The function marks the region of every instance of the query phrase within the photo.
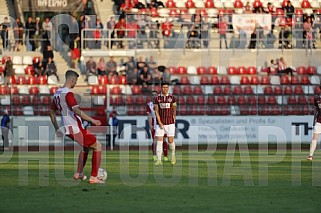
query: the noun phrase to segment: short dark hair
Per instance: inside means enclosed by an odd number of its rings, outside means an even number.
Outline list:
[[[163,82],[162,81],[161,86],[168,85],[169,86],[170,85],[169,82]]]
[[[65,74],[65,78],[67,79],[73,77],[74,77],[78,78],[79,76],[80,75],[76,72],[72,70],[67,70],[67,72]]]

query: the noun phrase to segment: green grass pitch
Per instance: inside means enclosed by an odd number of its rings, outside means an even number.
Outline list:
[[[72,177],[76,167],[77,152],[70,151],[42,152],[15,152],[8,162],[4,162],[5,154],[0,155],[0,212],[154,212],[257,212],[320,212],[321,206],[321,158],[320,151],[316,151],[314,162],[305,161],[307,151],[293,150],[255,150],[223,149],[213,151],[177,150],[177,164],[173,166],[168,162],[164,162],[163,166],[154,167],[151,154],[149,150],[121,151],[107,151],[103,153],[103,162],[101,167],[107,169],[108,173],[107,183],[103,185],[92,185],[85,181],[74,181]],[[86,176],[90,175],[91,163],[91,153],[85,169]]]

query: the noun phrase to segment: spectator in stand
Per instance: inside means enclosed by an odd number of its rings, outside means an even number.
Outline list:
[[[28,19],[25,26],[26,30],[26,42],[27,50],[30,51],[35,51],[36,47],[35,49],[35,44],[34,37],[36,29],[35,26],[35,22],[34,24],[33,19],[32,17],[28,17]]]
[[[97,67],[96,63],[93,58],[92,55],[86,63],[86,79],[84,80],[88,81],[88,76],[91,75],[96,75],[96,76],[98,75],[97,71]]]
[[[249,49],[255,49],[256,47],[257,37],[257,33],[256,29],[254,29],[251,35],[250,44],[249,45]]]
[[[165,37],[171,37],[172,35],[173,25],[170,20],[169,18],[165,18],[167,19],[163,22],[161,26],[162,34]]]
[[[275,60],[272,59],[270,62],[270,68],[269,66],[270,72],[269,71],[268,75],[271,74],[277,74],[278,72],[278,65],[275,61]]]
[[[84,14],[87,15],[95,15],[94,4],[93,0],[87,0],[84,6]]]
[[[97,18],[96,21],[96,30],[93,31],[94,35],[93,36],[95,39],[95,43],[94,48],[97,49],[101,49],[101,40],[103,32],[104,28],[103,30],[104,27],[100,20],[100,19]]]
[[[8,57],[5,63],[4,70],[4,84],[6,85],[10,84],[11,77],[15,75],[15,72],[13,67],[13,63],[10,57]]]
[[[168,68],[165,67],[165,68],[162,75],[162,82],[171,82],[171,74]]]
[[[272,3],[270,1],[267,5],[266,11],[264,12],[271,14],[273,14],[276,10]]]
[[[113,56],[111,56],[109,61],[107,62],[106,66],[107,66],[106,70],[106,74],[108,77],[109,78],[115,75],[117,75],[117,63],[115,61]]]
[[[287,67],[287,65],[283,57],[282,56],[279,60],[278,65],[278,72],[280,75],[284,74],[284,73],[288,75],[289,73],[292,77],[293,75],[293,69],[289,67]]]
[[[206,17],[202,17],[201,32],[201,37],[203,44],[203,48],[208,48],[210,40],[210,35],[209,31],[211,27],[211,25],[208,21]]]
[[[280,49],[284,48],[286,49],[290,49],[292,48],[291,41],[292,33],[289,27],[287,25],[283,27],[282,27],[279,34],[279,47]]]
[[[128,57],[128,61],[125,63],[124,64],[126,67],[126,71],[130,71],[129,70],[131,71],[135,68],[137,68],[137,63],[135,58],[133,57]]]
[[[126,79],[128,84],[136,85],[138,80],[138,70],[136,67],[132,69],[126,71]]]
[[[57,74],[57,68],[55,63],[53,59],[54,58],[49,57],[48,60],[45,70],[43,74],[43,75],[47,75],[48,77],[48,78],[53,75],[56,76],[57,80],[60,81],[59,76]]]
[[[131,10],[133,7],[131,0],[126,0],[121,4],[120,9],[120,14],[121,18],[125,18],[125,16],[126,14],[131,12]]]
[[[137,67],[139,71],[142,71],[146,65],[146,63],[143,58],[143,56],[139,56],[137,63]]]
[[[199,14],[194,14],[191,19],[191,22],[192,24],[187,35],[188,39],[187,44],[187,48],[200,48],[200,41],[201,33],[200,35],[201,26],[202,22],[201,17]]]
[[[312,32],[313,28],[313,25],[311,17],[307,17],[306,21],[303,24],[303,40],[304,38],[303,42],[305,46],[307,46],[308,36],[307,37],[307,32]]]
[[[118,48],[124,48],[123,41],[122,39],[126,37],[125,36],[126,22],[124,18],[120,18],[115,27],[117,35],[117,38],[121,40],[118,40]]]
[[[253,12],[252,5],[251,7],[250,2],[246,2],[246,4],[243,9],[243,13],[248,14],[252,13]]]
[[[79,66],[79,63],[81,52],[80,53],[81,47],[80,36],[77,34],[74,39],[72,39],[70,43],[71,55],[72,62],[71,67],[76,68],[78,63]]]
[[[117,15],[120,14],[120,10],[121,4],[125,1],[123,0],[111,0],[114,2],[113,9],[113,13]]]
[[[294,7],[290,1],[288,1],[286,6],[284,7],[284,11],[286,14],[287,18],[291,18],[292,20],[292,15],[293,17],[295,11]]]
[[[53,28],[52,22],[51,22],[49,17],[46,17],[44,22],[42,24],[42,28],[45,34],[46,32],[48,37],[49,39]]]
[[[151,83],[151,75],[148,69],[148,66],[145,66],[141,72],[140,71],[139,77],[139,81],[138,83],[142,85],[146,85]]]
[[[226,32],[228,29],[227,17],[221,16],[220,17],[221,20],[218,23],[218,28],[220,39],[220,50],[222,47],[222,41],[223,39],[225,43],[226,49],[228,49],[226,36]]]
[[[34,39],[35,45],[35,49],[38,49],[40,46],[40,39],[42,32],[42,23],[40,21],[40,17],[37,17],[35,21],[35,32]]]
[[[114,29],[116,25],[115,19],[112,15],[107,23],[107,42],[106,44],[108,48],[110,44],[110,49],[112,49],[114,43],[115,35]]]
[[[43,75],[43,71],[42,60],[33,60],[33,66],[35,73],[36,76],[39,77],[37,76],[41,76]]]
[[[134,16],[130,16],[127,20],[126,26],[127,34],[129,49],[135,48],[136,46],[137,36],[137,32],[139,29],[139,27],[136,20],[135,21]]]
[[[152,0],[151,3],[151,7],[155,8],[159,8],[160,7],[165,8],[165,6],[162,1]]]
[[[46,65],[48,61],[48,60],[51,56],[52,60],[54,58],[54,54],[52,48],[52,46],[50,45],[48,45],[47,48],[43,53],[43,62],[42,60],[43,67],[46,67]]]
[[[103,76],[105,76],[107,72],[107,66],[105,61],[103,57],[102,56],[99,60],[97,67],[98,75]]]
[[[19,46],[23,44],[23,34],[24,26],[21,21],[20,18],[16,18],[16,21],[13,26],[13,29],[15,41],[15,45],[14,50],[16,51],[20,51],[20,50]]]
[[[162,81],[162,77],[163,77],[161,72],[159,71],[157,67],[153,69],[152,68],[151,76],[153,85],[154,84],[160,84]]]
[[[2,41],[3,49],[9,49],[9,36],[8,32],[10,27],[11,27],[10,21],[9,21],[8,17],[5,17],[4,20],[4,22],[0,24],[1,28],[2,26],[1,33],[1,37]]]
[[[147,63],[146,64],[149,68],[149,70],[152,70],[158,67],[155,61],[153,56],[151,55]]]
[[[159,43],[160,43],[158,35],[159,33],[158,34],[159,28],[159,24],[156,22],[150,22],[150,26],[149,27],[150,31],[149,34],[148,47],[153,48],[159,48]]]

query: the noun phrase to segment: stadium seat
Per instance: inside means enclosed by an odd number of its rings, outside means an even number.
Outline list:
[[[223,94],[230,95],[232,94],[231,87],[229,86],[224,86],[223,89]]]
[[[177,95],[177,100],[178,104],[180,104],[181,105],[187,103],[185,101],[185,97],[182,95],[178,96]]]
[[[237,95],[241,95],[243,93],[242,88],[241,86],[235,86],[233,89],[233,94]]]
[[[12,114],[16,116],[22,116],[23,114],[23,108],[20,106],[15,106],[14,105]]]
[[[228,73],[226,67],[220,66],[219,65],[217,72],[219,75],[227,75]],[[234,68],[235,70],[235,67]]]
[[[99,85],[104,85],[108,84],[108,77],[106,76],[99,76],[98,81]]]
[[[198,73],[197,72],[197,68],[194,66],[188,66],[187,69],[187,74],[192,75],[197,75]]]
[[[308,103],[306,97],[302,95],[301,95],[299,96],[298,97],[298,104],[307,104]]]
[[[222,104],[222,105],[227,103],[226,100],[225,96],[218,96],[217,99],[216,103],[218,104]]]
[[[231,66],[227,68],[227,74],[229,75],[233,75],[238,74],[236,68],[233,66]]]
[[[195,104],[195,100],[193,95],[187,95],[186,97],[185,95],[186,104],[190,104],[191,105]]]
[[[178,66],[180,67],[177,67],[177,74],[185,74],[183,75],[187,74],[187,70],[186,67],[182,66]]]
[[[274,86],[273,90],[275,95],[282,95],[283,91],[281,86]]]
[[[297,104],[297,101],[295,96],[288,96],[287,100],[287,104],[289,105],[293,105]]]
[[[272,105],[270,110],[272,111],[270,111],[272,115],[281,115],[282,114],[281,107],[277,105]]]
[[[201,76],[200,79],[200,84],[202,85],[206,85],[210,83],[208,77],[209,76]]]
[[[34,76],[29,76],[27,82],[29,85],[33,85],[37,83],[37,78]]]
[[[16,84],[16,77],[15,76],[11,76],[9,81],[11,85],[12,84]]]
[[[308,66],[307,70],[307,74],[311,75],[315,75],[316,73],[316,67],[312,66]]]
[[[99,93],[99,86],[98,85],[95,85],[91,86],[91,94],[94,95],[98,95]]]
[[[262,76],[260,84],[261,83],[263,85],[269,85],[270,84],[270,80],[269,76]]]
[[[17,78],[17,82],[15,83],[22,85],[26,85],[27,82],[25,76],[18,76]]]
[[[53,95],[54,95],[56,91],[57,91],[59,87],[55,86],[52,86],[50,89],[50,94]]]
[[[290,84],[289,76],[287,75],[282,75],[280,79],[280,83],[284,85],[285,84]]]
[[[239,105],[245,105],[246,104],[246,100],[245,96],[242,95],[238,97],[237,102]]]
[[[193,0],[187,0],[185,4],[186,8],[195,8],[195,2],[194,4]]]
[[[134,104],[134,100],[132,95],[126,95],[125,102],[126,100],[126,105],[128,106],[129,105],[133,105]]]
[[[185,85],[183,88],[183,89],[182,93],[186,95],[188,95],[192,94],[192,89],[190,85]]]
[[[58,80],[56,76],[54,75],[50,75],[52,76],[48,76],[47,83],[50,85],[57,85],[58,84]]]
[[[230,84],[230,81],[228,76],[222,76],[220,80],[220,83],[224,85]]]
[[[256,105],[256,98],[254,96],[250,95],[251,96],[247,96],[247,101],[245,102],[249,105]]]
[[[39,94],[39,90],[38,87],[34,86],[33,86],[29,88],[29,94],[31,95],[35,95]]]
[[[320,77],[316,75],[312,75],[310,78],[310,83],[313,85],[320,85]]]
[[[43,85],[47,84],[47,80],[46,76],[38,76],[37,81],[38,84]]]
[[[213,75],[217,75],[218,73],[216,67],[212,66],[208,67],[208,74]]]
[[[278,76],[271,76],[271,77],[270,81],[272,85],[280,85],[280,77]]]
[[[251,86],[249,85],[245,86],[243,88],[243,94],[248,95],[253,95],[254,93],[254,92]]]
[[[207,98],[207,103],[206,101],[207,105],[214,105],[216,103],[215,96],[212,95],[208,95]]]
[[[136,95],[138,96],[135,96],[134,101],[135,99],[135,104],[141,105],[145,104],[144,98],[140,95]]]
[[[174,0],[168,0],[166,3],[166,7],[169,8],[176,8],[176,4],[175,4]]]
[[[312,7],[310,3],[308,0],[302,0],[301,7],[302,8],[312,8]]]
[[[178,74],[177,71],[176,67],[171,66],[169,67],[168,68],[168,69],[172,75]]]
[[[207,68],[203,66],[201,66],[197,68],[197,74],[200,75],[209,74],[207,72]]]
[[[205,8],[214,8],[215,7],[214,0],[206,0],[205,3]]]
[[[235,105],[236,103],[236,97],[234,96],[231,95],[227,96],[227,104],[231,105]]]
[[[220,80],[219,80],[218,76],[211,76],[211,84],[215,85],[220,84]]]
[[[302,94],[303,95],[304,94],[303,87],[302,89],[301,85],[296,85],[294,88],[294,94]]]
[[[50,105],[51,103],[50,96],[42,96],[40,97],[41,103],[41,104],[46,105]]]
[[[9,95],[10,93],[9,87],[7,86],[0,86],[0,95]]]
[[[134,95],[141,94],[142,90],[141,92],[141,86],[139,85],[133,85],[132,88],[132,94]]]
[[[307,73],[307,71],[305,67],[303,66],[298,66],[296,70],[298,75],[306,75]]]
[[[20,85],[18,89],[19,89],[19,94],[29,94],[29,90],[28,86],[24,85]]]
[[[288,86],[284,86],[284,90],[283,91],[284,95],[292,95],[293,93],[292,86],[286,85]]]
[[[19,90],[17,86],[11,86],[10,93],[13,94],[18,94],[19,92]]]
[[[240,83],[240,76],[237,76],[233,75],[235,76],[230,76],[229,81],[230,79],[230,84],[237,85],[241,84]]]
[[[184,85],[189,84],[190,84],[189,77],[187,76],[182,76],[180,79],[180,83]]]
[[[267,103],[272,105],[273,104],[277,104],[276,96],[268,96],[267,99]]]
[[[258,85],[260,82],[259,78],[257,77],[259,76],[254,75],[250,77],[250,84],[254,85]]]
[[[25,68],[25,74],[28,75],[34,75],[35,74],[33,66],[29,65]]]
[[[221,86],[219,85],[215,86],[214,87],[213,94],[218,95],[223,94],[223,90]]]
[[[266,104],[266,101],[265,96],[258,96],[257,100],[258,104],[262,105]]]
[[[11,98],[11,103],[14,105],[20,105],[21,103],[21,97],[18,95],[13,95]]]
[[[181,88],[181,86],[176,85],[172,87],[173,91],[171,92],[175,95],[178,95],[182,93]]]
[[[110,94],[114,95],[118,95],[122,93],[121,88],[119,86],[115,86],[110,89]]]
[[[203,91],[201,86],[194,86],[193,90],[193,94],[200,95],[198,94],[203,94]]]
[[[115,84],[113,85],[118,84],[120,83],[120,80],[118,76],[113,76],[109,79],[109,83],[111,84]]]
[[[32,65],[33,63],[32,59],[33,60],[34,59],[30,56],[24,56],[23,59],[23,64],[26,65]]]
[[[299,77],[295,75],[296,76],[292,76],[291,79],[291,84],[300,84],[300,82]]]
[[[240,82],[243,86],[244,85],[250,84],[250,80],[249,80],[248,76],[242,76]]]
[[[33,63],[37,63],[41,62],[41,57],[40,56],[36,56],[34,57],[33,58]]]
[[[240,66],[239,68],[238,66],[236,73],[240,75],[242,75],[247,74],[247,70],[244,66]]]
[[[21,103],[24,105],[30,105],[31,103],[31,97],[28,95],[23,95],[21,99]]]
[[[2,95],[0,101],[1,108],[3,109],[4,104],[5,105],[10,106],[11,102],[10,95]]]
[[[15,74],[17,75],[21,75],[25,74],[25,68],[21,65],[17,65],[13,67],[14,69]]]
[[[93,104],[97,106],[100,106],[105,105],[105,96],[101,96],[97,95],[99,96],[94,96],[93,99]]]
[[[269,95],[273,94],[273,91],[271,86],[268,85],[264,87],[264,94]]]
[[[256,75],[257,74],[256,67],[251,66],[247,68],[247,74],[252,75]]]
[[[19,56],[15,55],[14,57],[13,55],[12,61],[13,65],[22,65],[23,64],[23,60],[21,56]]]

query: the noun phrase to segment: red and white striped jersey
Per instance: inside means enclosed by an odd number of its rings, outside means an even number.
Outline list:
[[[175,97],[171,94],[166,95],[166,96],[162,94],[158,94],[155,98],[154,101],[154,105],[158,105],[160,118],[162,123],[165,125],[173,124],[175,123],[173,115],[173,104],[177,102],[176,101]],[[158,120],[157,123],[158,125]]]
[[[77,115],[73,112],[72,108],[78,106],[78,104],[74,96],[74,95],[69,88],[65,87],[62,88],[59,88],[54,95],[54,98],[51,105],[51,109],[59,111],[61,116],[61,125],[65,127],[65,134],[67,135],[72,134],[76,134],[80,132],[80,129],[83,129],[82,123],[82,119]]]
[[[154,128],[155,130],[156,128],[156,116],[154,108],[154,105],[152,101],[151,101],[147,103],[147,107],[146,112],[149,113],[150,113],[152,121],[152,125]]]

